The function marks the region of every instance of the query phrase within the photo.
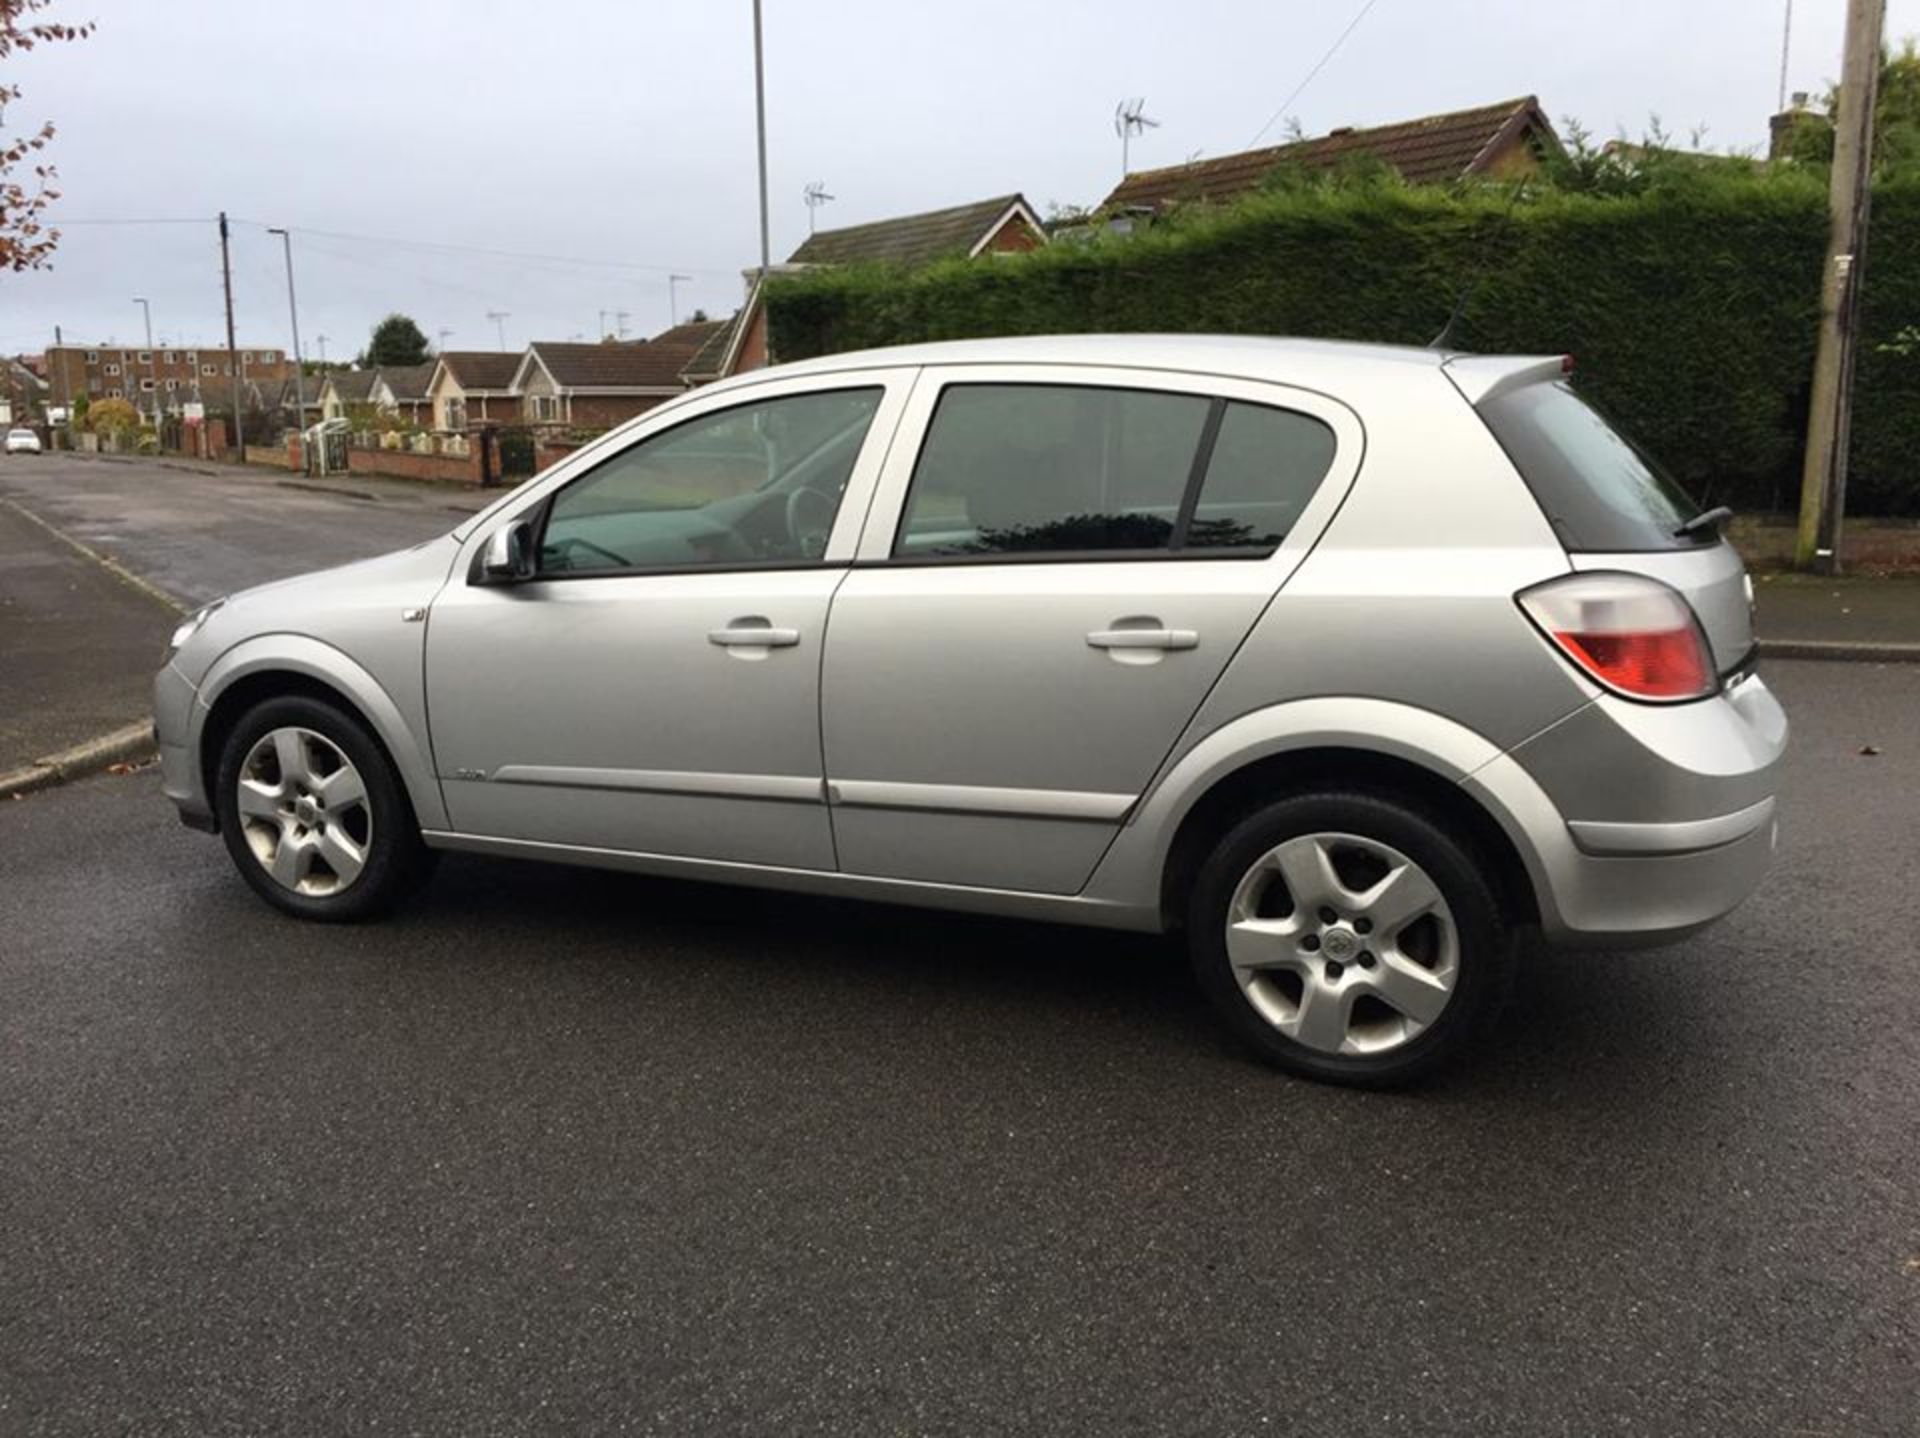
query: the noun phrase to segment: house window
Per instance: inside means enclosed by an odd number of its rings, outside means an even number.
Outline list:
[[[559,416],[559,402],[557,396],[543,395],[530,396],[532,408],[532,418],[536,420],[557,420]]]
[[[122,397],[122,390],[118,387],[112,387],[106,391],[107,397],[117,399]]]
[[[194,351],[189,351],[186,355],[186,362],[190,365],[198,364],[198,354]]]
[[[110,376],[116,376],[120,374],[121,370],[121,366],[117,363],[108,363],[105,367],[105,373]]]
[[[179,382],[176,378],[168,378],[165,382],[165,387],[167,391],[172,392],[177,390]]]
[[[276,351],[261,351],[258,357],[260,362],[266,364],[273,364],[277,362],[278,357]]]
[[[143,392],[151,392],[155,390],[155,381],[151,378],[142,378],[139,383],[140,390]]]
[[[123,363],[131,363],[133,360],[133,353],[126,351],[121,351],[121,359]]]
[[[141,351],[138,356],[139,363],[144,364],[151,364],[153,359],[152,351]]]
[[[88,350],[85,355],[85,362],[90,365],[99,363],[99,352],[95,350]]]
[[[200,365],[200,373],[204,376],[215,376],[218,372],[218,366],[210,363]]]
[[[175,352],[170,350],[163,352],[162,358],[164,363],[169,364],[175,364],[177,357]]]
[[[466,407],[463,398],[456,397],[447,399],[444,403],[444,429],[451,431],[464,430],[466,426]]]

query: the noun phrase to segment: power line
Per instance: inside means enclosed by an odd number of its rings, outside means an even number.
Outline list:
[[[292,233],[347,241],[444,252],[469,254],[527,262],[558,264],[589,268],[630,269],[663,273],[692,269],[711,274],[732,274],[732,270],[710,267],[656,264],[494,249],[475,246],[336,231],[289,225]],[[263,222],[238,218],[236,222],[266,227]]]
[[[1377,4],[1379,0],[1365,0],[1365,2],[1331,45],[1293,90],[1243,148],[1253,148],[1292,105],[1339,50],[1346,40]]]

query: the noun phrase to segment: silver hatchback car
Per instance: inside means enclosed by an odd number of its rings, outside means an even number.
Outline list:
[[[1139,930],[1184,931],[1199,981],[1233,1030],[1272,1062],[1323,1079],[1375,1085],[1409,1078],[1461,1048],[1495,1012],[1526,933],[1572,947],[1669,942],[1727,913],[1761,881],[1774,845],[1774,789],[1788,724],[1754,669],[1749,580],[1717,525],[1575,392],[1562,358],[1494,357],[1336,343],[1193,336],[1092,336],[968,342],[853,354],[766,370],[679,397],[593,443],[439,539],[401,553],[234,595],[181,624],[155,689],[165,788],[189,825],[220,832],[242,876],[273,905],[308,919],[362,919],[423,879],[434,850],[460,850]]]

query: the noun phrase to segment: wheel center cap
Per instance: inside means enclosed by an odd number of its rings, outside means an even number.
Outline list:
[[[1338,961],[1348,960],[1359,952],[1359,941],[1357,935],[1344,928],[1331,928],[1322,935],[1322,949],[1327,958]]]
[[[295,808],[296,817],[303,823],[310,826],[316,822],[320,815],[320,810],[318,805],[312,797],[303,795],[296,801]]]

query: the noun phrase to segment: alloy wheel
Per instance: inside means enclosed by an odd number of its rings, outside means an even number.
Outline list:
[[[1280,1033],[1314,1052],[1333,1055],[1376,1055],[1404,1046],[1436,1022],[1454,994],[1459,970],[1459,931],[1437,883],[1407,855],[1381,841],[1351,834],[1321,832],[1290,838],[1256,860],[1236,888],[1227,915],[1226,946],[1234,977],[1251,1007]]]
[[[364,871],[373,838],[373,815],[363,777],[336,743],[312,729],[284,726],[267,732],[250,748],[237,779],[237,811],[247,845],[264,870],[285,890],[312,897],[328,897],[348,889]]]

